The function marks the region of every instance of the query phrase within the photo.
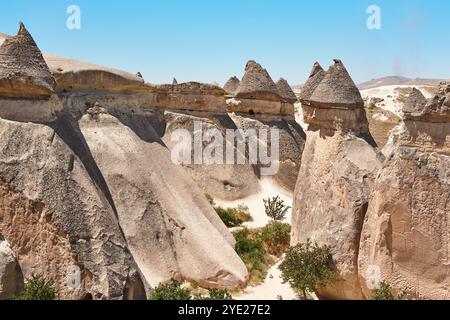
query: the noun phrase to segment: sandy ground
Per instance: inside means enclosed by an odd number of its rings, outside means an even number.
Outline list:
[[[268,270],[268,276],[263,284],[255,287],[248,287],[242,295],[237,295],[232,298],[239,300],[278,300],[278,296],[281,296],[283,300],[292,300],[297,299],[297,297],[293,290],[290,288],[289,284],[283,284],[281,278],[281,273],[278,268],[281,261]]]
[[[236,207],[241,204],[248,206],[254,221],[245,223],[244,226],[251,228],[257,228],[265,226],[270,220],[266,215],[264,206],[263,199],[271,198],[276,196],[280,196],[287,206],[292,206],[293,202],[293,194],[281,187],[271,178],[266,177],[260,180],[260,191],[252,196],[234,201],[228,201],[217,199],[215,199],[216,205],[224,207]],[[289,210],[285,222],[290,223],[291,219],[291,210]]]
[[[393,85],[389,86],[383,86],[375,88],[364,90],[361,91],[361,95],[365,98],[369,98],[369,99],[374,97],[384,99],[383,105],[378,106],[399,116],[401,116],[400,112],[403,105],[396,100],[399,96],[398,92],[396,92],[395,88],[410,88],[415,87],[421,91],[427,99],[432,97],[432,95],[429,91],[425,89],[426,87],[419,86],[397,85]]]

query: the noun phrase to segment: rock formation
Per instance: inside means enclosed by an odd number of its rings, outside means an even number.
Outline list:
[[[368,272],[368,268],[380,271],[381,279],[387,282],[398,292],[406,290],[409,298],[420,299],[446,299],[450,298],[449,253],[448,224],[450,217],[450,135],[450,82],[444,82],[435,96],[426,103],[416,89],[412,92],[403,110],[403,122],[391,137],[392,144],[385,163],[375,182],[361,238],[359,261],[359,273],[365,297],[370,298],[373,272]]]
[[[288,82],[285,79],[281,78],[276,82],[277,89],[282,99],[286,102],[293,104],[297,102],[297,98],[291,87]]]
[[[3,237],[0,233],[0,300],[8,298],[15,295],[18,295],[23,288],[24,282],[21,270],[16,257],[9,244]]]
[[[16,36],[7,38],[0,47],[0,95],[8,97],[18,98],[49,98],[54,92],[56,83],[39,49],[22,22],[20,28]]]
[[[102,67],[47,55],[57,82],[57,93],[44,100],[40,97],[12,98],[2,92],[0,96],[0,202],[0,232],[9,242],[17,257],[25,278],[33,274],[50,275],[55,282],[58,298],[75,299],[90,297],[97,299],[145,299],[151,286],[175,278],[195,281],[203,286],[232,288],[244,285],[247,280],[247,269],[233,249],[234,239],[207,201],[203,193],[183,170],[171,162],[169,150],[158,136],[163,134],[166,125],[160,109],[167,108],[193,109],[210,108],[225,111],[225,91],[215,86],[195,83],[181,84],[174,87],[144,84],[141,77]],[[67,276],[75,267],[80,269],[80,287],[67,287]],[[44,103],[53,103],[59,107],[48,116],[41,106],[48,106]],[[15,114],[10,103],[22,106]],[[0,66],[0,74],[6,73]]]
[[[227,81],[223,88],[228,94],[233,95],[234,95],[239,88],[240,82],[240,80],[235,76],[233,76]]]
[[[371,139],[365,114],[363,101],[355,85],[341,61],[337,60],[325,74],[317,63],[314,67],[311,76],[303,88],[301,95],[304,120],[308,125],[306,144],[302,154],[301,165],[296,186],[292,222],[292,245],[310,240],[319,244],[331,246],[339,278],[334,284],[319,290],[318,294],[323,297],[334,299],[359,299],[363,297],[358,278],[358,262],[359,240],[373,182],[381,165],[382,157]]]

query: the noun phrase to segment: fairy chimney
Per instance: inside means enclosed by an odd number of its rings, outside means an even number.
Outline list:
[[[56,83],[45,61],[41,52],[30,34],[25,27],[23,23],[20,23],[20,27],[17,35],[6,39],[0,47],[0,96],[15,98],[49,98],[55,91]]]
[[[234,95],[238,89],[240,84],[240,80],[235,76],[233,76],[226,82],[223,88],[228,93],[226,94]]]

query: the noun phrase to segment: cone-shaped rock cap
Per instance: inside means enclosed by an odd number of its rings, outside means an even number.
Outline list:
[[[406,119],[411,119],[428,122],[450,122],[450,81],[443,81],[440,85],[437,94],[432,98],[427,101],[427,103],[420,108],[420,106],[413,112],[404,114]]]
[[[427,104],[427,100],[420,90],[413,88],[411,92],[407,98],[402,109],[402,113],[408,114],[419,113],[423,111],[426,104]]]
[[[56,83],[45,61],[41,52],[30,34],[26,29],[23,23],[20,23],[20,29],[16,36],[6,39],[0,47],[0,95],[11,97],[27,97],[43,98],[48,97],[55,92]]]
[[[281,78],[277,81],[276,85],[279,93],[279,94],[283,100],[287,101],[285,102],[293,103],[297,102],[297,98],[291,87],[288,82],[285,79]]]
[[[320,83],[321,83],[325,76],[325,72],[318,62],[316,62],[313,66],[312,70],[310,74],[309,78],[304,85],[300,93],[300,98],[299,96],[300,101],[304,102],[308,101]]]
[[[223,88],[228,94],[230,94],[234,95],[238,89],[240,84],[240,80],[235,76],[233,76],[226,82]]]
[[[173,78],[172,85],[178,85],[178,82],[176,78]]]
[[[323,79],[314,91],[310,99],[310,102],[319,107],[334,107],[347,109],[362,108],[364,107],[364,102],[358,89],[341,61],[336,59],[334,60],[335,64],[329,68]]]
[[[236,96],[237,98],[258,99],[265,100],[280,101],[281,97],[279,96],[277,87],[268,73],[266,69],[262,68],[259,64],[252,60],[247,63],[244,76],[241,82],[238,90]]]

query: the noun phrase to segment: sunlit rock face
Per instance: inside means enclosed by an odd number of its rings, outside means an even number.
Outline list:
[[[416,92],[412,92],[403,110],[403,122],[391,138],[387,159],[375,182],[361,238],[359,261],[359,272],[362,286],[365,297],[370,297],[373,273],[366,270],[377,270],[381,280],[390,283],[397,292],[405,290],[410,298],[421,299],[448,299],[450,292],[448,241],[448,225],[450,210],[449,200],[450,194],[450,84],[444,81],[436,95],[427,102]]]
[[[292,222],[293,227],[292,244],[304,243],[309,239],[317,244],[331,246],[339,278],[334,284],[319,290],[317,294],[330,299],[363,299],[358,276],[358,256],[360,235],[373,183],[383,159],[370,136],[362,99],[355,85],[341,61],[336,60],[334,65],[326,72],[316,63],[300,95],[303,109],[304,120],[308,125],[306,142],[301,161],[301,166],[296,186]]]

